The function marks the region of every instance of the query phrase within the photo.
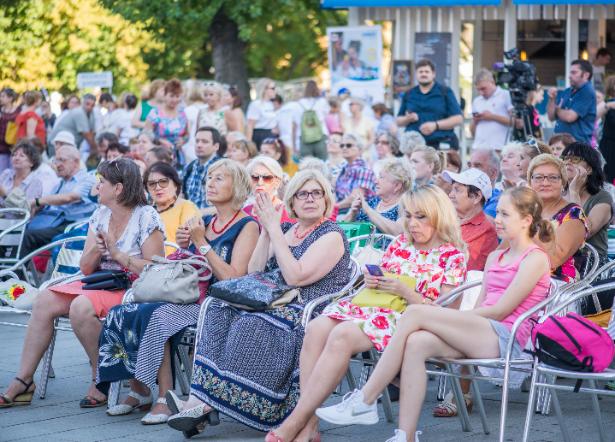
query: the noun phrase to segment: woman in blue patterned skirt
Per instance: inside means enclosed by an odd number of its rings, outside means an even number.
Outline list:
[[[340,291],[349,281],[349,258],[348,245],[343,232],[335,223],[327,220],[334,203],[330,185],[321,173],[313,170],[299,172],[289,183],[285,197],[286,208],[290,216],[299,220],[296,224],[280,224],[281,210],[274,209],[269,198],[259,194],[256,199],[255,211],[261,223],[262,231],[250,261],[249,272],[279,269],[287,284],[300,287],[300,296],[296,301],[279,308],[258,312],[247,312],[214,299],[209,303],[202,322],[197,325],[199,337],[195,355],[191,393],[187,402],[182,402],[168,393],[169,406],[181,411],[170,418],[168,424],[179,431],[193,431],[200,424],[213,419],[207,417],[219,411],[255,429],[266,431],[276,427],[293,409],[299,397],[299,357],[304,335],[301,319],[305,304],[321,295]]]

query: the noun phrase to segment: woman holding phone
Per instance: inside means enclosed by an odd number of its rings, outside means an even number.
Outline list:
[[[466,260],[459,222],[454,207],[445,193],[435,185],[427,185],[406,193],[402,199],[404,212],[404,232],[391,243],[383,256],[381,266],[385,276],[375,276],[365,271],[365,287],[395,294],[404,299],[408,305],[432,303],[440,295],[463,283],[466,275]],[[294,410],[278,429],[269,433],[267,441],[318,440],[318,421],[314,413],[335,388],[346,372],[352,355],[374,348],[383,352],[395,332],[401,312],[381,307],[361,307],[348,300],[341,300],[326,307],[322,315],[308,324],[300,358],[300,382],[301,396]],[[410,276],[417,281],[414,287],[408,286],[392,275]],[[369,266],[372,273],[378,273],[378,266]]]

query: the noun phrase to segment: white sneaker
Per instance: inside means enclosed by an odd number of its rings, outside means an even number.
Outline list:
[[[377,409],[377,401],[370,405],[363,403],[363,391],[357,390],[348,393],[343,397],[342,402],[336,405],[317,409],[316,414],[318,417],[328,422],[339,425],[359,424],[362,425],[372,425],[378,423],[379,419]]]
[[[395,435],[391,438],[386,441],[387,442],[407,442],[407,435],[405,431],[398,429],[395,430]],[[422,434],[422,432],[420,431],[416,431],[415,434],[415,442],[419,442],[419,440],[418,436]]]

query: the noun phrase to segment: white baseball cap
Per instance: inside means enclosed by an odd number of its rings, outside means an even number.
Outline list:
[[[74,136],[71,132],[67,131],[61,131],[56,134],[56,135],[53,140],[53,143],[58,142],[60,142],[76,147],[75,137]]]
[[[469,168],[460,173],[456,173],[445,170],[442,175],[445,180],[450,183],[455,182],[465,185],[471,185],[477,187],[481,192],[486,200],[490,199],[492,194],[492,186],[489,177],[482,171],[476,168]]]

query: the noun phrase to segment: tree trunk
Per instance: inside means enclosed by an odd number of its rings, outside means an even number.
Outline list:
[[[231,85],[235,85],[238,89],[241,96],[244,110],[246,109],[250,100],[249,87],[245,58],[245,43],[239,39],[239,33],[237,24],[229,17],[221,7],[214,17],[210,26],[209,31],[212,47],[212,57],[215,70],[215,80],[219,82]]]

